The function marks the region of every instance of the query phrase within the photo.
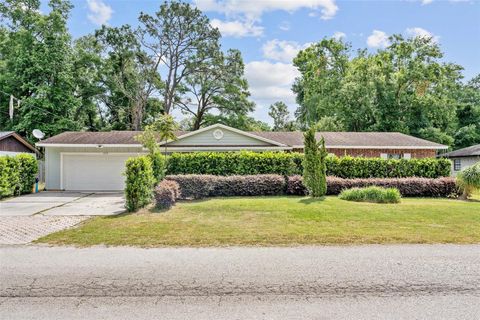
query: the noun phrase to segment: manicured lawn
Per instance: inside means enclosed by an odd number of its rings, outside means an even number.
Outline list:
[[[279,197],[225,198],[218,198],[201,201],[181,202],[169,211],[157,212],[146,210],[139,213],[114,217],[98,217],[84,223],[81,227],[56,233],[40,239],[39,242],[54,244],[86,246],[102,244],[111,245],[130,245],[146,247],[167,246],[291,245],[327,244],[413,243],[480,243],[480,201],[463,201],[443,199],[402,199],[401,204],[379,204],[348,202],[334,197],[327,197],[323,200],[313,200],[306,197]]]

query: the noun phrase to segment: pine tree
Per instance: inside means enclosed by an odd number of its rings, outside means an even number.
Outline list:
[[[317,198],[325,195],[327,190],[326,177],[326,170],[325,159],[327,154],[325,146],[325,142],[323,136],[320,142],[316,141],[314,128],[310,128],[307,132],[304,133],[304,149],[305,155],[303,164],[304,168],[303,177],[304,183],[308,190],[310,195]]]

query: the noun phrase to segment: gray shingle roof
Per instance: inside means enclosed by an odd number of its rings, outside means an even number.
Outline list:
[[[12,134],[13,133],[15,132],[13,131],[0,131],[0,139],[1,139]]]
[[[444,156],[447,157],[461,157],[476,156],[480,156],[480,144],[476,145],[475,145],[465,148],[456,150],[445,154]]]
[[[412,147],[422,147],[446,149],[446,146],[433,142],[397,132],[317,132],[316,137],[319,140],[323,135],[327,146],[350,147],[374,146],[377,147],[403,147],[407,146]],[[284,143],[291,146],[303,146],[303,132],[252,132],[252,133],[266,138]]]
[[[412,147],[421,147],[442,149],[446,149],[446,146],[422,139],[400,133],[392,132],[318,132],[316,138],[324,137],[326,141],[326,145],[330,147]],[[104,145],[113,144],[122,144],[137,145],[139,144],[134,137],[142,132],[136,131],[111,131],[109,132],[65,132],[42,141],[42,144],[100,144]],[[303,132],[249,132],[249,133],[290,146],[303,146]],[[187,132],[182,131],[177,131],[175,135],[180,136]]]

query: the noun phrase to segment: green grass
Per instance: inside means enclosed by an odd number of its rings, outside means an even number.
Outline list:
[[[161,212],[152,212],[146,209],[139,213],[112,217],[98,217],[85,222],[80,227],[55,233],[38,240],[38,242],[65,245],[88,246],[101,244],[110,245],[129,245],[146,247],[167,246],[182,246],[287,245],[399,243],[480,243],[480,201],[464,201],[445,199],[420,199],[404,198],[400,204],[378,204],[343,201],[336,197],[328,197],[318,200],[308,198],[283,196],[283,197],[215,198],[202,201],[180,202],[170,210]]]

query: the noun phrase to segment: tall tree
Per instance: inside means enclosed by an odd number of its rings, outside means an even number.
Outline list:
[[[327,190],[326,175],[326,166],[325,159],[327,155],[324,138],[322,137],[321,141],[318,143],[315,137],[316,130],[312,127],[304,133],[304,150],[305,156],[303,162],[304,171],[303,174],[303,180],[311,196],[316,198],[324,196]]]
[[[170,114],[171,110],[179,102],[183,81],[205,67],[205,63],[211,61],[213,53],[218,50],[220,34],[218,30],[210,25],[209,19],[198,9],[187,3],[175,1],[163,3],[158,11],[153,16],[142,12],[139,19],[142,25],[143,38],[141,44],[150,51],[152,56],[157,57],[161,60],[165,75],[162,88],[164,113]]]
[[[105,94],[103,100],[110,112],[110,116],[122,124],[126,125],[126,129],[141,130],[146,116],[146,111],[153,94],[157,92],[161,88],[160,77],[157,71],[161,61],[161,57],[157,56],[149,56],[143,49],[139,40],[139,34],[128,25],[124,25],[120,27],[109,27],[103,26],[102,29],[96,31],[96,37],[103,47],[104,53],[108,58],[104,60],[103,71],[103,78],[102,82],[105,87]]]
[[[13,95],[21,100],[20,107],[15,109],[13,121],[4,116],[0,118],[0,127],[14,130],[28,138],[32,138],[32,130],[36,128],[42,130],[49,136],[68,130],[75,130],[82,129],[84,124],[76,120],[75,116],[80,105],[80,101],[75,95],[75,87],[73,73],[73,58],[71,46],[71,39],[67,27],[67,20],[72,7],[69,1],[63,0],[50,0],[48,4],[50,10],[47,14],[40,13],[40,0],[6,0],[0,4],[0,16],[5,22],[1,32],[0,56],[3,61],[0,65],[0,86],[4,92]],[[8,115],[8,103],[4,103],[6,97],[2,95],[0,112]]]
[[[290,120],[290,114],[288,110],[288,106],[282,101],[278,101],[273,104],[269,107],[269,115],[273,120],[274,124],[272,130],[275,131],[292,131],[296,129],[294,121]]]
[[[245,115],[254,110],[254,103],[248,100],[250,94],[248,91],[248,84],[244,76],[244,65],[240,51],[231,49],[225,54],[219,50],[215,52],[208,52],[207,54],[213,54],[210,60],[206,60],[203,67],[185,78],[184,85],[187,96],[178,102],[178,106],[183,113],[193,117],[193,122],[192,129],[197,130],[204,124],[206,116],[215,111],[223,116],[238,116]]]
[[[299,52],[293,62],[300,72],[302,77],[297,78],[292,89],[297,95],[297,103],[300,105],[296,113],[298,119],[305,127],[309,127],[318,121],[320,117],[327,115],[330,116],[335,116],[335,111],[340,104],[340,100],[338,95],[341,82],[345,74],[349,60],[350,49],[350,45],[345,43],[341,40],[331,39],[323,39],[323,40]]]
[[[456,128],[456,99],[454,94],[461,85],[461,67],[455,64],[442,62],[443,55],[437,43],[429,37],[404,38],[398,34],[389,38],[391,44],[386,48],[371,54],[364,50],[358,51],[356,55],[349,51],[350,46],[334,39],[325,39],[299,53],[294,62],[302,75],[295,82],[293,89],[297,96],[297,100],[300,106],[296,112],[303,127],[307,127],[326,117],[334,117],[344,124],[347,131],[399,131],[452,144],[452,136]]]

